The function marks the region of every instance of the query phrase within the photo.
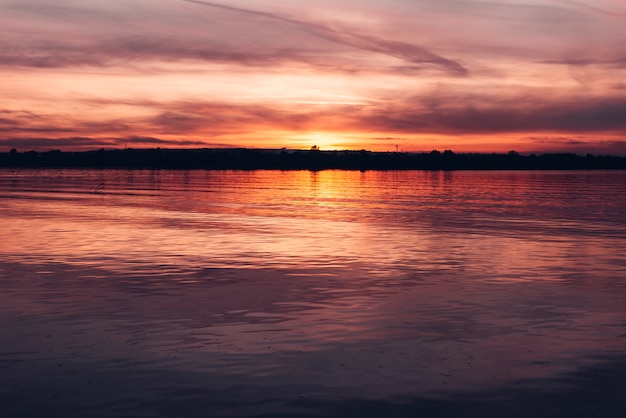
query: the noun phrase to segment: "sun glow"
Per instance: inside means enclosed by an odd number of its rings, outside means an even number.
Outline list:
[[[316,147],[316,149],[325,150],[342,150],[355,148],[350,146],[351,140],[344,134],[317,132],[314,133],[309,133],[296,137],[294,142],[296,143],[299,148],[309,148]],[[356,141],[353,145],[357,145]]]

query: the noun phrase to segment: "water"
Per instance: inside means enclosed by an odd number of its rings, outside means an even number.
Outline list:
[[[626,376],[626,172],[458,172],[19,170],[0,170],[0,417],[54,416],[71,417],[425,416],[625,416]]]

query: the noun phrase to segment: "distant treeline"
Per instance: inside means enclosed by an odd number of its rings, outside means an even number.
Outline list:
[[[30,151],[20,152],[13,150],[0,154],[0,167],[65,168],[135,168],[158,169],[278,169],[282,170],[301,169],[315,170],[330,169],[369,170],[529,170],[626,169],[626,157],[610,156],[579,155],[568,153],[534,155],[522,155],[514,151],[504,154],[455,153],[449,150],[443,152],[435,151],[428,153],[353,151],[287,150],[227,149],[158,149],[128,149],[75,152],[63,152],[58,150],[43,152]]]

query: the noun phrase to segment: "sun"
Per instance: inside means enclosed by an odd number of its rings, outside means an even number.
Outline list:
[[[317,133],[309,133],[301,135],[296,138],[296,141],[301,148],[311,148],[315,147],[320,150],[344,150],[349,148],[346,144],[346,140],[341,134],[323,133],[315,132]]]

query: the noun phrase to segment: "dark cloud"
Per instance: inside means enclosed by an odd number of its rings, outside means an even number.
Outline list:
[[[578,137],[550,136],[543,136],[539,137],[531,137],[525,138],[529,141],[540,145],[537,150],[532,151],[532,145],[530,145],[531,151],[537,154],[544,153],[547,149],[551,152],[573,152],[581,154],[585,154],[589,153],[597,155],[626,155],[626,140],[622,140],[604,139],[596,137],[586,137],[582,138]]]
[[[174,146],[178,147],[182,146],[205,147],[209,145],[203,141],[184,139],[169,140],[152,137],[138,136],[131,136],[126,138],[121,138],[114,140],[118,143],[123,142],[128,145],[146,145],[169,146]]]
[[[472,133],[498,133],[544,131],[589,132],[626,131],[626,98],[585,99],[577,98],[556,100],[540,97],[520,98],[504,100],[493,97],[477,95],[473,97],[465,96],[461,98],[440,96],[424,98],[414,98],[403,103],[377,107],[368,110],[364,117],[356,119],[356,124],[394,132]]]
[[[129,146],[136,147],[167,147],[171,148],[190,147],[208,147],[225,146],[225,144],[218,143],[214,144],[208,143],[204,141],[195,140],[175,139],[169,140],[151,137],[136,136],[107,138],[93,137],[63,137],[59,138],[47,137],[34,137],[26,138],[16,137],[0,139],[0,147],[20,149],[21,150],[47,150],[58,149],[89,150],[101,148],[121,148]]]
[[[31,150],[29,149],[39,150],[46,149],[69,148],[75,149],[85,146],[87,143],[89,148],[107,147],[119,145],[114,141],[106,139],[87,137],[67,137],[61,138],[39,137],[30,137],[28,138],[16,137],[0,139],[0,146],[4,147]]]
[[[582,67],[594,65],[599,65],[617,68],[626,67],[626,54],[621,52],[622,55],[612,58],[599,58],[595,57],[587,58],[567,58],[559,60],[545,60],[540,62],[547,64],[551,64],[564,65],[576,67]]]

